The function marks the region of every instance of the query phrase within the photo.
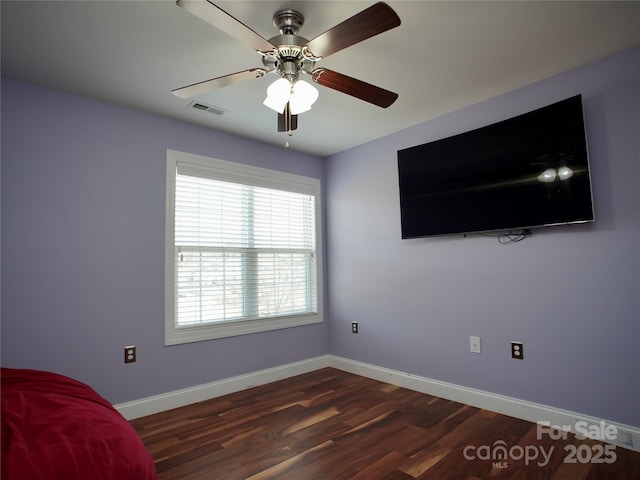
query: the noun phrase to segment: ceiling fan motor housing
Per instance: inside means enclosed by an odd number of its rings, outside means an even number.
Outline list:
[[[276,50],[273,55],[263,55],[263,64],[270,69],[272,69],[281,76],[292,80],[298,78],[301,71],[309,71],[316,62],[303,55],[303,48],[308,42],[308,40],[297,35],[289,34],[283,34],[269,39],[269,42],[275,46]]]
[[[270,70],[284,78],[286,78],[293,82],[298,79],[301,72],[309,72],[315,63],[315,61],[304,55],[303,48],[309,41],[305,38],[297,35],[298,30],[304,23],[304,17],[300,12],[288,9],[279,11],[274,14],[273,21],[274,25],[281,33],[268,41],[277,48],[269,54],[263,55],[263,64]]]

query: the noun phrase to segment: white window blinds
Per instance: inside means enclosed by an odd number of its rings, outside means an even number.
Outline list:
[[[317,222],[316,215],[317,201],[315,193],[307,188],[270,178],[239,174],[179,160],[175,165],[173,266],[174,284],[174,326],[176,330],[235,322],[256,321],[273,318],[318,314],[318,265],[316,247]]]

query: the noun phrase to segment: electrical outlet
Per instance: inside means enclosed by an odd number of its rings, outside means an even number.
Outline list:
[[[358,322],[352,322],[352,333],[357,334],[358,334]]]
[[[124,363],[131,363],[136,362],[136,346],[132,345],[130,346],[126,346],[124,349]]]
[[[475,336],[471,336],[469,337],[470,341],[470,352],[475,353],[481,353],[480,338],[481,337]]]
[[[517,359],[523,359],[523,343],[521,342],[512,341],[511,344],[511,354],[512,358]]]

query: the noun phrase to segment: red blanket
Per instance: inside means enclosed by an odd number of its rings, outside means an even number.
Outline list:
[[[5,480],[33,480],[37,479],[66,480],[153,480],[157,479],[153,460],[129,422],[106,400],[87,385],[62,375],[40,371],[2,368],[0,384],[2,425],[1,438],[1,478]]]

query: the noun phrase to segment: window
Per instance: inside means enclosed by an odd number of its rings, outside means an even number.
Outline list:
[[[322,284],[320,189],[320,181],[316,179],[168,150],[167,163],[165,334],[165,344],[169,345],[258,332],[322,322]]]

